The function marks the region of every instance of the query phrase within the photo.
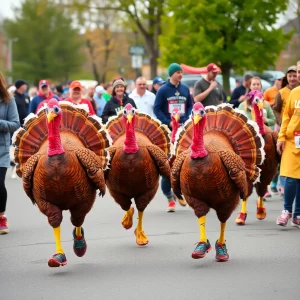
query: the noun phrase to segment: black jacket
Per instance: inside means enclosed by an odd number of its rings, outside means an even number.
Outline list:
[[[14,95],[16,103],[19,116],[19,118],[21,126],[23,126],[24,122],[24,119],[27,117],[29,108],[30,98],[24,94],[20,94],[16,91]]]
[[[107,123],[109,117],[117,115],[117,112],[124,108],[125,105],[129,103],[134,107],[137,108],[135,103],[133,99],[129,98],[126,94],[124,95],[123,106],[121,106],[119,101],[113,96],[106,104],[103,110],[101,117],[104,124]]]

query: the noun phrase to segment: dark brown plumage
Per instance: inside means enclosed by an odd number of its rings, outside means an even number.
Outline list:
[[[136,231],[136,240],[138,245],[146,245],[148,240],[142,228],[142,219],[144,210],[154,197],[157,191],[159,183],[159,175],[170,176],[170,169],[168,159],[168,155],[170,151],[170,140],[168,136],[169,132],[166,126],[160,124],[160,122],[143,113],[138,113],[129,103],[124,107],[124,112],[109,120],[107,124],[107,128],[113,140],[113,146],[109,148],[110,154],[112,158],[110,168],[107,172],[106,183],[110,193],[115,200],[121,207],[126,212],[122,221],[123,227],[127,229],[132,227],[132,222],[133,209],[131,200],[134,199],[139,215],[139,222]]]

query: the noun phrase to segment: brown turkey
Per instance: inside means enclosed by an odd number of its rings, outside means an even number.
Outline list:
[[[68,102],[51,99],[36,115],[32,114],[28,116],[23,128],[16,132],[14,137],[15,151],[14,155],[17,166],[17,174],[22,177],[24,190],[33,203],[37,205],[40,211],[48,217],[49,224],[53,227],[56,246],[56,252],[48,261],[49,267],[58,267],[67,264],[66,256],[60,241],[60,225],[62,221],[62,210],[69,210],[71,214],[71,221],[74,226],[73,235],[74,240],[73,249],[76,255],[80,257],[85,254],[87,246],[82,225],[86,215],[91,209],[96,197],[96,190],[100,189],[100,196],[105,194],[105,182],[103,170],[107,167],[109,159],[109,152],[103,149],[110,146],[109,138],[98,118],[89,115],[87,111],[80,106],[76,106]]]
[[[193,107],[191,119],[186,122],[179,130],[175,145],[176,158],[171,169],[171,181],[174,192],[184,195],[187,202],[193,209],[198,219],[200,230],[200,240],[192,254],[193,259],[203,258],[211,249],[210,243],[206,236],[206,215],[212,207],[215,211],[221,224],[220,235],[215,245],[217,261],[227,261],[229,257],[225,241],[225,232],[226,222],[238,204],[240,194],[247,195],[247,178],[252,181],[258,180],[260,170],[256,165],[262,163],[264,155],[263,146],[263,140],[258,131],[257,125],[242,114],[234,111],[229,105],[209,106],[205,109],[201,103],[196,103]]]
[[[138,212],[138,224],[135,231],[136,239],[136,243],[141,246],[148,244],[148,239],[143,229],[142,223],[143,217],[143,212],[155,195],[159,185],[159,175],[170,177],[170,168],[168,158],[170,151],[169,129],[158,121],[143,113],[139,113],[131,104],[126,104],[123,110],[115,117],[111,117],[106,125],[109,133],[113,141],[113,146],[109,148],[111,159],[110,168],[107,172],[106,181],[107,186],[111,195],[120,206],[126,212],[122,220],[122,224],[125,229],[130,229],[133,224],[133,217],[134,209],[131,205],[131,200],[134,199]]]
[[[268,127],[264,125],[263,116],[264,103],[263,94],[259,91],[254,90],[247,95],[252,103],[252,107],[254,112],[254,118],[259,128],[260,133],[263,137],[265,144],[264,142],[265,159],[262,165],[258,166],[261,170],[260,181],[255,184],[255,188],[258,196],[256,215],[256,219],[262,220],[266,218],[266,209],[264,206],[264,196],[266,193],[269,185],[276,174],[278,170],[278,166],[280,161],[280,157],[276,149],[278,134],[277,132],[273,131]],[[242,207],[236,219],[236,225],[245,225],[247,214],[247,201],[248,197],[252,194],[253,188],[253,184],[250,180],[248,183],[248,194],[242,202]]]

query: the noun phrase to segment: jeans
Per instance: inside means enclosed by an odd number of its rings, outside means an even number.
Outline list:
[[[7,199],[7,191],[5,185],[5,179],[7,170],[8,169],[4,167],[0,167],[0,213],[1,213],[5,212]]]
[[[161,184],[161,188],[163,192],[163,193],[167,198],[171,198],[173,195],[171,188],[171,184],[170,179],[166,178],[168,177],[162,176]]]
[[[284,192],[284,210],[286,210],[292,213],[293,206],[294,200],[295,198],[295,210],[294,208],[293,218],[295,218],[300,215],[300,179],[290,178],[291,177],[286,177]]]

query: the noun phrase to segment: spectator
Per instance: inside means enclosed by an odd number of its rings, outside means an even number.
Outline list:
[[[281,88],[282,80],[284,76],[279,75],[281,74],[276,74],[278,75],[275,75],[275,81],[273,86],[265,90],[264,95],[264,100],[268,101],[272,108],[273,104],[274,106],[275,100],[275,99],[278,93]]]
[[[58,97],[51,92],[50,87],[48,80],[40,80],[38,94],[34,97],[30,103],[29,108],[29,113],[37,113],[39,104],[44,101],[46,100],[50,100],[52,98],[59,100]]]
[[[154,104],[155,100],[155,95],[151,92],[146,89],[146,79],[143,77],[138,77],[136,80],[136,87],[129,96],[130,98],[134,100],[135,103],[138,110],[151,116],[151,117],[155,117],[153,111]]]
[[[292,218],[291,225],[300,228],[300,159],[299,161],[300,153],[300,124],[299,120],[300,112],[300,107],[299,103],[300,95],[300,87],[296,87],[291,92],[283,113],[282,122],[277,143],[277,149],[280,155],[282,153],[281,160],[280,175],[286,177],[284,199],[284,209],[281,214],[277,219],[276,223],[281,226],[286,226],[290,218]],[[300,83],[300,61],[297,62],[297,78]],[[293,213],[293,204],[295,198],[294,209]]]
[[[26,96],[25,93],[27,89],[27,83],[23,80],[17,80],[15,83],[16,90],[14,94],[15,99],[17,107],[19,118],[20,124],[22,127],[24,123],[24,119],[27,117],[28,113],[30,100],[29,96]]]
[[[95,101],[96,105],[96,111],[98,116],[100,117],[102,114],[104,108],[107,102],[103,96],[103,95],[105,92],[105,90],[103,86],[99,85],[95,88],[95,92],[93,96],[93,100]]]
[[[125,82],[123,78],[116,78],[113,82],[112,98],[107,102],[102,113],[102,120],[104,124],[108,121],[109,117],[117,115],[118,112],[123,109],[124,106],[128,103],[129,103],[134,107],[136,108],[136,105],[133,99],[129,98],[125,91],[126,87]]]
[[[190,116],[193,104],[188,86],[182,83],[181,82],[183,73],[182,69],[180,65],[176,63],[172,63],[168,69],[168,73],[170,78],[158,91],[156,95],[154,106],[154,113],[159,120],[170,128],[172,127],[171,116],[172,111],[175,106],[179,108],[181,117],[179,122],[183,124]],[[164,194],[168,200],[168,212],[174,212],[176,203],[175,202],[175,195],[172,193],[170,180],[166,177],[162,176],[161,186]],[[178,199],[180,205],[185,206],[186,204],[185,200],[181,199]]]
[[[297,67],[295,66],[290,66],[287,71],[286,76],[285,76],[287,80],[287,85],[281,87],[281,88],[277,94],[274,105],[273,106],[273,110],[276,118],[276,122],[279,127],[281,124],[285,106],[289,97],[291,91],[299,85],[299,82],[297,78]]]
[[[218,68],[216,64],[210,63],[207,67],[207,72],[208,72],[205,76],[205,77],[196,82],[194,88],[194,101],[197,102],[201,102],[203,105],[205,107],[209,105],[217,105],[227,100],[223,98],[225,94],[226,95],[222,86],[217,80],[216,82],[216,77],[218,73]]]
[[[16,130],[20,127],[19,118],[16,104],[14,99],[9,93],[6,88],[6,83],[4,77],[0,72],[0,234],[5,234],[9,232],[7,218],[5,215],[7,199],[7,191],[5,185],[5,179],[7,170],[10,166],[10,158],[9,154],[10,142],[10,134]]]
[[[89,112],[91,115],[95,115],[95,112],[90,101],[87,99],[83,98],[83,95],[84,89],[79,81],[72,81],[71,85],[70,83],[69,91],[70,95],[66,100],[67,101],[69,101],[77,105],[80,104],[85,104],[88,106]]]
[[[56,85],[54,90],[54,94],[58,97],[60,101],[63,100],[63,86],[61,85]]]
[[[28,92],[28,96],[30,97],[30,101],[31,100],[37,95],[38,91],[38,89],[34,86],[30,88]]]
[[[93,108],[96,113],[97,109],[97,108],[95,100],[93,98],[95,91],[95,86],[93,85],[89,86],[88,86],[86,91],[85,98],[90,101]]]
[[[165,82],[161,77],[155,77],[153,80],[151,92],[152,92],[155,96],[158,90]]]
[[[105,92],[102,96],[103,96],[103,97],[106,101],[106,102],[110,100],[112,96],[113,85],[110,83],[109,83],[104,86]]]
[[[231,96],[230,104],[233,104],[233,107],[236,108],[240,105],[240,103],[246,100],[247,98],[246,94],[247,95],[248,94],[251,82],[251,80],[253,77],[254,76],[250,74],[246,74],[244,77],[243,84],[235,88]]]

